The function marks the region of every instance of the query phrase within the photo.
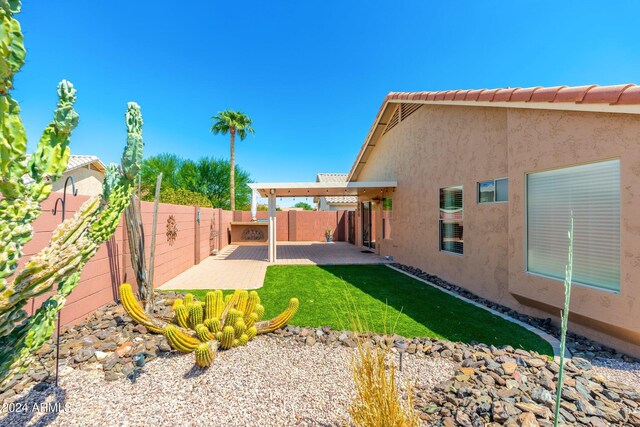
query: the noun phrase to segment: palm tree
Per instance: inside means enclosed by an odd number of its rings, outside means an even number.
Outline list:
[[[254,134],[254,130],[252,127],[252,120],[245,114],[240,111],[225,110],[212,117],[213,123],[211,131],[214,135],[221,134],[225,135],[229,132],[230,136],[230,209],[235,211],[235,139],[236,133],[240,138],[240,140],[244,140],[248,133]]]

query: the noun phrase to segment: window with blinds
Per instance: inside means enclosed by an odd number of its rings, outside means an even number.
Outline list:
[[[568,240],[567,235],[571,213],[574,218],[574,236],[573,281],[577,283],[614,291],[620,291],[620,160],[613,160],[531,174],[527,175],[527,271],[559,279],[564,280],[568,249]]]
[[[458,186],[454,187],[440,188],[439,230],[440,228],[440,250],[442,251],[463,254],[463,186]]]

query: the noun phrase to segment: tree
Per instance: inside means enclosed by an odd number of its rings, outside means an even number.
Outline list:
[[[209,200],[212,206],[217,208],[230,209],[230,164],[228,160],[204,157],[196,161],[185,159],[175,155],[166,153],[150,157],[144,161],[142,176],[142,200],[153,200],[157,173],[163,172],[163,180],[160,197],[161,202],[165,202],[169,194],[177,195],[169,190],[182,191],[178,198],[184,201],[193,197],[186,197],[186,192],[193,195],[201,195]],[[247,185],[251,180],[249,174],[238,166],[235,170],[234,180],[238,187],[235,197],[237,204],[242,207],[249,206],[251,201],[251,190]]]
[[[211,128],[211,132],[215,135],[220,134],[226,135],[228,132],[230,135],[230,174],[229,189],[230,209],[235,211],[235,137],[237,133],[241,141],[245,139],[248,133],[254,134],[254,130],[252,127],[253,121],[246,115],[239,111],[226,110],[211,118],[214,122]]]
[[[295,208],[301,208],[305,210],[313,210],[313,207],[307,203],[305,202],[299,202],[294,205]]]
[[[184,160],[175,154],[165,153],[158,154],[144,159],[141,172],[141,187],[143,195],[143,199],[147,200],[148,196],[153,201],[157,176],[162,172],[163,176],[161,186],[161,191],[170,188],[180,188],[178,181],[178,172],[182,167]]]

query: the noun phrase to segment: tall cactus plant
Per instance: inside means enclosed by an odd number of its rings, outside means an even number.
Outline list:
[[[78,116],[73,107],[77,95],[72,84],[64,80],[58,86],[58,103],[53,119],[44,131],[35,151],[28,161],[26,154],[26,134],[20,116],[19,104],[10,96],[14,76],[24,64],[25,52],[20,25],[13,15],[20,12],[21,2],[16,0],[0,0],[0,117],[0,241],[2,245],[0,249],[0,390],[14,374],[24,370],[33,359],[33,354],[51,337],[57,317],[67,298],[79,281],[81,270],[102,244],[114,233],[120,217],[128,202],[134,187],[133,183],[140,170],[143,144],[141,134],[142,118],[138,104],[129,103],[126,117],[128,136],[122,160],[122,173],[116,165],[110,165],[106,171],[102,195],[91,198],[82,205],[74,217],[65,221],[54,230],[49,245],[30,259],[12,281],[8,280],[16,273],[24,245],[34,237],[32,223],[41,213],[40,203],[48,197],[52,190],[52,184],[65,171],[70,154],[69,141],[71,133],[78,123]],[[34,314],[28,317],[23,308],[31,298],[52,290],[54,284],[58,284],[57,292],[46,300]]]

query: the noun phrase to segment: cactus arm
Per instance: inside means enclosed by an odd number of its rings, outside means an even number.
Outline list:
[[[200,341],[185,333],[181,331],[173,325],[167,325],[164,329],[163,333],[167,339],[172,348],[184,353],[188,353],[192,352],[200,345]]]
[[[69,143],[72,130],[77,126],[79,117],[73,108],[76,97],[76,91],[70,82],[64,80],[59,83],[57,90],[59,101],[52,120],[43,133],[35,152],[30,158],[28,163],[29,173],[34,182],[29,189],[33,200],[42,201],[48,197],[51,191],[51,184],[61,177],[66,168],[70,154]]]
[[[69,155],[68,144],[71,132],[77,124],[77,113],[72,109],[75,98],[75,91],[69,82],[63,81],[58,85],[59,101],[54,116],[29,163],[30,169],[25,167],[26,135],[20,121],[18,104],[6,94],[0,96],[1,135],[0,142],[0,149],[2,156],[0,163],[0,190],[5,197],[0,204],[0,242],[12,242],[0,249],[0,258],[4,265],[0,272],[0,293],[8,287],[7,279],[14,273],[23,254],[21,249],[33,236],[31,223],[41,214],[40,202],[48,197],[51,191],[51,182],[59,177],[66,168]],[[33,183],[27,188],[21,178],[29,169]]]
[[[0,7],[1,28],[0,33],[0,112],[2,116],[0,142],[0,191],[6,198],[16,198],[23,194],[24,184],[21,178],[27,171],[26,167],[25,156],[27,139],[25,130],[19,115],[20,110],[17,102],[10,97],[9,92],[13,87],[13,76],[24,66],[26,54],[23,37],[19,22],[11,16],[20,11],[20,3],[3,1]]]
[[[272,332],[282,327],[288,323],[293,317],[297,311],[299,307],[299,302],[297,298],[291,298],[289,302],[288,306],[281,314],[270,320],[256,323],[255,325],[258,334]]]
[[[134,296],[131,285],[127,283],[125,283],[120,286],[120,295],[123,306],[132,319],[145,327],[152,332],[161,334],[165,326],[164,322],[153,319],[151,319],[141,307],[139,303]]]

